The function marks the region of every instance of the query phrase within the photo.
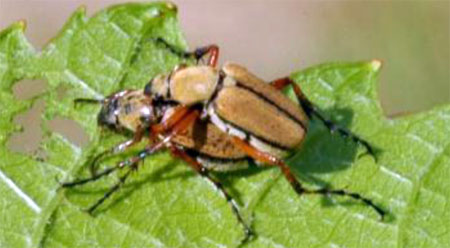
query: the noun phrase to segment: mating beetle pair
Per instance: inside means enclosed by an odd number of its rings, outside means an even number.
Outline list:
[[[307,133],[309,119],[314,116],[320,120],[331,130],[336,130],[341,134],[364,146],[369,154],[373,154],[371,146],[365,141],[348,131],[337,126],[322,116],[317,109],[303,94],[298,85],[286,77],[274,81],[268,84],[249,72],[243,67],[235,64],[227,63],[220,69],[215,69],[220,49],[214,45],[202,47],[192,52],[179,51],[161,38],[154,41],[163,45],[172,52],[184,58],[192,58],[199,61],[209,53],[209,59],[205,65],[198,64],[191,66],[181,64],[168,74],[155,77],[142,90],[125,90],[111,95],[103,100],[77,99],[76,102],[89,102],[103,104],[98,117],[98,124],[119,131],[125,129],[134,133],[133,139],[124,142],[96,156],[92,164],[92,169],[105,156],[122,152],[142,140],[145,133],[150,134],[149,144],[135,156],[97,173],[93,169],[93,175],[89,178],[63,183],[63,187],[70,187],[96,180],[120,168],[128,168],[127,172],[121,176],[120,181],[92,206],[87,211],[92,212],[123,184],[133,169],[137,168],[141,160],[163,149],[169,149],[173,155],[182,159],[193,169],[212,183],[223,195],[229,203],[235,215],[248,236],[250,229],[241,217],[238,207],[233,199],[219,182],[211,176],[210,171],[225,171],[240,168],[250,160],[265,166],[276,166],[280,168],[284,176],[298,194],[315,194],[348,196],[361,201],[375,210],[382,217],[386,215],[384,211],[369,199],[355,193],[339,189],[306,189],[297,179],[283,160],[286,155],[300,146]],[[300,106],[279,91],[290,84],[293,88]]]

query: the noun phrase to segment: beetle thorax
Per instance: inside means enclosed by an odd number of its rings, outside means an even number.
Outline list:
[[[216,88],[219,78],[219,74],[217,70],[208,66],[193,66],[176,69],[171,73],[169,75],[159,76],[152,80],[150,90],[151,94],[178,102],[184,105],[191,105],[205,101],[211,98]]]

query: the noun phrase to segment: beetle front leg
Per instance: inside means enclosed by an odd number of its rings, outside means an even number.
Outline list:
[[[284,176],[298,195],[307,194],[337,195],[346,196],[362,202],[376,211],[379,216],[383,219],[386,213],[382,208],[378,206],[370,199],[364,197],[357,193],[351,192],[341,189],[332,189],[326,188],[318,189],[314,190],[305,188],[296,178],[288,166],[280,159],[270,154],[260,151],[249,144],[247,142],[236,137],[234,137],[233,140],[235,144],[239,147],[252,158],[258,161],[265,163],[269,165],[278,166],[281,170]]]
[[[348,130],[339,126],[326,118],[321,114],[319,109],[304,95],[300,87],[293,81],[287,77],[272,81],[270,84],[276,88],[276,89],[281,90],[290,84],[293,88],[298,101],[310,119],[313,116],[317,117],[331,132],[337,131],[341,136],[351,138],[355,142],[365,147],[368,153],[376,160],[375,152],[371,145],[365,140]]]
[[[61,186],[66,188],[70,188],[78,185],[82,185],[87,183],[95,181],[103,177],[104,176],[106,176],[115,171],[119,167],[110,167],[103,170],[103,171],[94,175],[91,175],[91,177],[82,179],[80,179],[69,182],[60,183]]]
[[[124,175],[120,177],[118,182],[114,185],[105,193],[103,197],[98,200],[91,206],[86,211],[91,214],[99,206],[123,185],[130,174],[132,170],[137,170],[139,162],[144,160],[146,157],[155,153],[166,147],[169,142],[171,141],[172,137],[187,129],[198,118],[199,114],[197,110],[192,110],[185,108],[181,108],[175,116],[174,119],[170,119],[170,123],[165,123],[161,128],[160,132],[167,132],[167,134],[156,142],[149,145],[135,156],[119,163],[114,167],[107,168],[102,172],[85,179],[76,180],[72,182],[61,183],[61,186],[70,188],[79,185],[81,185],[98,180],[104,176],[108,175],[119,168],[129,167],[130,168]],[[143,136],[141,134],[137,136]]]
[[[198,48],[193,51],[189,52],[190,51],[183,51],[168,42],[162,38],[158,37],[153,39],[156,43],[159,43],[163,45],[170,51],[178,56],[186,59],[193,58],[198,61],[202,59],[205,55],[210,54],[210,56],[208,60],[207,65],[214,67],[217,65],[217,62],[219,54],[219,48],[217,45],[213,44],[201,47]]]
[[[111,167],[107,168],[101,172],[91,176],[93,177],[77,180],[70,182],[61,183],[62,188],[70,188],[79,185],[83,185],[87,183],[95,181],[103,177],[108,175],[114,171],[119,168],[116,165],[115,167]],[[124,174],[124,175],[119,178],[119,182],[112,186],[103,196],[87,209],[85,210],[90,214],[92,214],[95,209],[99,206],[108,198],[121,187],[122,184],[124,183],[131,171],[131,169]]]
[[[114,167],[107,168],[102,172],[85,179],[76,180],[72,182],[61,183],[61,187],[73,187],[79,185],[81,185],[98,180],[104,176],[108,175],[114,171],[119,168],[130,167],[129,171],[120,178],[118,183],[113,186],[105,193],[103,197],[99,199],[96,203],[89,207],[87,211],[91,213],[124,184],[131,171],[136,169],[139,162],[144,160],[147,156],[151,155],[160,150],[166,147],[166,145],[170,142],[172,137],[183,131],[193,123],[198,117],[198,111],[194,110],[185,114],[184,112],[171,126],[165,128],[170,129],[170,133],[159,141],[148,146],[144,149],[140,151],[137,155],[131,158],[124,161],[120,162]]]
[[[94,157],[94,158],[90,164],[90,170],[92,175],[96,175],[96,171],[98,163],[101,159],[108,155],[114,155],[122,152],[133,146],[141,141],[143,137],[144,131],[143,127],[138,127],[132,139],[123,142],[119,144],[112,148],[102,152]]]
[[[104,194],[102,198],[98,199],[95,203],[88,208],[87,211],[90,214],[107,199],[115,192],[119,190],[133,170],[137,170],[139,162],[144,160],[148,156],[153,154],[161,150],[170,139],[166,139],[147,147],[139,152],[138,155],[130,159],[120,162],[117,166],[112,168],[122,168],[126,166],[129,167],[128,171],[120,177],[118,182],[114,185]]]
[[[133,138],[117,145],[111,149],[105,151],[101,153],[94,157],[94,158],[90,164],[91,177],[89,178],[77,180],[73,181],[74,182],[61,183],[62,187],[72,187],[77,185],[81,185],[90,182],[95,181],[109,174],[114,171],[118,167],[113,167],[107,168],[99,173],[96,172],[96,166],[101,158],[107,155],[113,155],[124,151],[142,140],[143,135],[144,131],[142,128],[138,128]]]
[[[88,178],[76,180],[72,182],[61,183],[61,187],[69,188],[80,185],[95,181],[103,177],[108,175],[118,169],[123,168],[126,166],[130,168],[125,174],[120,177],[118,182],[111,187],[105,194],[86,210],[90,214],[107,199],[115,192],[119,190],[122,185],[123,185],[130,174],[132,170],[137,169],[138,163],[143,160],[148,156],[153,154],[164,148],[166,144],[171,139],[164,139],[147,147],[139,152],[137,156],[135,156],[130,159],[120,162],[116,166],[107,168],[101,172]]]
[[[124,175],[120,177],[118,182],[114,185],[105,193],[103,197],[98,200],[86,210],[89,214],[92,214],[95,209],[99,206],[115,192],[119,190],[122,185],[123,185],[130,174],[132,170],[133,169],[129,169]]]
[[[233,213],[236,217],[239,223],[243,226],[245,234],[244,240],[241,242],[244,242],[250,238],[252,234],[252,231],[248,225],[244,221],[239,211],[237,204],[233,198],[228,193],[220,182],[211,177],[208,170],[202,165],[194,158],[189,155],[184,151],[172,145],[170,148],[172,154],[176,157],[178,157],[183,160],[195,171],[200,175],[205,178],[213,184],[216,189],[220,192],[227,201],[231,208]]]
[[[142,150],[135,156],[129,159],[123,161],[117,164],[116,168],[120,168],[129,167],[130,169],[123,176],[119,178],[119,182],[114,185],[105,193],[103,197],[99,199],[96,203],[89,207],[87,211],[91,213],[99,206],[108,198],[122,186],[132,170],[137,170],[139,162],[143,161],[146,157],[151,155],[159,151],[167,146],[173,136],[183,131],[197,119],[198,115],[197,111],[192,111],[179,121],[171,127],[171,133],[160,140],[158,142],[151,145]],[[84,183],[94,180],[86,179]]]

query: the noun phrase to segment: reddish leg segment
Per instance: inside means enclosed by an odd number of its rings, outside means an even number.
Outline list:
[[[160,141],[149,146],[140,152],[139,151],[138,155],[126,160],[119,163],[118,166],[119,168],[130,166],[135,166],[136,164],[155,152],[167,146],[170,142],[173,137],[179,134],[185,130],[190,126],[198,119],[199,113],[197,110],[192,110],[182,119],[172,126],[168,134],[163,137]]]
[[[212,67],[216,67],[218,59],[219,53],[219,47],[216,45],[214,44],[203,47],[197,48],[194,52],[196,59],[199,60],[204,56],[209,53],[210,55],[207,64],[208,65]]]
[[[189,112],[189,108],[184,106],[180,106],[175,109],[173,114],[167,119],[163,121],[162,122],[151,126],[151,131],[153,135],[157,135],[171,129],[174,125],[186,116]]]
[[[305,188],[302,185],[295,177],[288,166],[282,160],[271,155],[267,153],[260,151],[241,139],[234,137],[233,140],[235,144],[239,147],[252,158],[258,161],[271,165],[278,166],[281,170],[284,176],[288,181],[291,185],[294,190],[300,195],[305,194],[317,194],[328,195],[332,194],[336,195],[347,196],[360,201],[374,209],[380,216],[382,220],[386,212],[378,206],[373,203],[370,199],[364,197],[357,193],[349,192],[345,190],[336,190],[324,188],[322,189],[313,190]]]
[[[290,84],[293,88],[298,101],[310,119],[314,115],[332,132],[336,131],[342,136],[351,138],[355,142],[365,147],[368,153],[376,160],[376,158],[374,150],[368,142],[349,131],[339,126],[331,121],[327,119],[321,114],[319,109],[304,95],[300,87],[293,81],[290,78],[286,77],[272,81],[270,84],[276,88],[276,89],[281,90]]]
[[[171,128],[169,133],[163,136],[158,142],[151,145],[146,148],[138,153],[138,155],[126,160],[119,163],[118,167],[122,168],[123,167],[133,166],[144,159],[149,155],[153,154],[155,151],[165,147],[169,144],[172,138],[185,130],[190,126],[198,119],[199,114],[200,113],[196,110],[191,111],[182,119],[174,125]]]

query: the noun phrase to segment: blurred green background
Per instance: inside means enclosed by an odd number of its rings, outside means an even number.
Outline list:
[[[221,48],[221,62],[232,60],[243,64],[263,78],[268,80],[286,75],[308,66],[329,61],[347,61],[381,59],[384,67],[380,75],[379,94],[383,107],[388,115],[429,109],[433,106],[450,101],[450,79],[449,72],[450,64],[449,17],[450,1],[250,1],[176,0],[179,10],[180,21],[191,48],[210,43],[217,43]],[[66,20],[77,7],[85,4],[90,15],[111,4],[123,2],[108,0],[87,1],[75,0],[54,1],[16,0],[0,0],[0,29],[4,28],[15,21],[25,19],[28,26],[26,34],[36,47],[41,47],[58,32]]]

